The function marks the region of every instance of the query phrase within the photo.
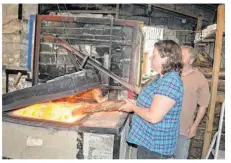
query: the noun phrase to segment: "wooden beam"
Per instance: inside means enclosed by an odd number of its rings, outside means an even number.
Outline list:
[[[197,19],[198,19],[198,15],[195,15],[195,13],[188,12],[184,11],[185,12],[181,11],[180,11],[174,8],[168,7],[167,4],[152,4],[152,6],[158,8],[172,12],[182,15]]]
[[[200,31],[202,30],[202,16],[198,16],[197,19],[197,29],[195,30]]]
[[[215,44],[213,70],[212,80],[211,99],[210,104],[208,112],[208,119],[206,123],[206,128],[204,137],[204,141],[202,154],[202,158],[204,158],[206,155],[208,151],[210,145],[212,133],[214,117],[214,113],[217,95],[218,79],[219,75],[221,58],[222,46],[222,41],[224,29],[225,15],[225,6],[223,5],[219,5],[218,9],[217,18],[217,26]]]
[[[202,30],[202,16],[198,16],[197,19],[197,24],[196,31],[197,31],[201,32]],[[198,52],[199,49],[200,44],[199,46],[199,44],[195,44],[195,47],[194,47]],[[196,34],[196,33],[195,32],[195,34]]]

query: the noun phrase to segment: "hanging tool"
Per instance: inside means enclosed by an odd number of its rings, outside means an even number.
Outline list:
[[[78,50],[74,48],[64,40],[56,37],[51,36],[47,36],[47,38],[45,39],[54,40],[62,46],[71,52],[75,54],[86,62],[93,66],[94,67],[104,73],[118,82],[126,88],[131,91],[137,94],[139,94],[141,88],[138,87],[130,84],[125,81],[124,81],[119,77],[117,75],[101,66],[100,64],[95,61],[90,57],[87,57],[86,59],[86,55],[78,51]],[[82,65],[84,65],[83,63]]]

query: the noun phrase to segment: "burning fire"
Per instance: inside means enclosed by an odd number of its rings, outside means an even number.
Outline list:
[[[72,123],[82,118],[87,115],[80,112],[75,112],[79,109],[89,106],[89,103],[84,102],[83,100],[86,99],[90,99],[95,100],[98,102],[102,102],[103,100],[101,90],[97,88],[97,89],[90,90],[76,95],[65,98],[55,100],[43,103],[36,104],[28,106],[27,107],[16,110],[11,113],[12,116],[21,117],[25,117],[35,119],[47,120],[54,121],[69,123]]]

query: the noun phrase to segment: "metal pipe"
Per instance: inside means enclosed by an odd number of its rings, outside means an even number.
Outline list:
[[[18,84],[21,78],[22,74],[23,73],[19,72],[18,73],[14,80],[13,86],[16,87]]]
[[[104,45],[109,45],[110,47],[110,43],[109,40],[95,39],[87,39],[81,40],[78,38],[76,38],[72,37],[74,38],[69,37],[70,40],[73,41],[80,42],[84,42],[88,41],[97,42],[99,45],[100,43]],[[124,41],[120,40],[122,41],[118,40],[112,40],[112,43],[115,44],[127,46],[131,46],[132,45],[131,41]],[[42,38],[45,40],[49,40],[47,41],[54,39],[50,37],[54,37],[52,36],[43,36],[42,34]],[[66,37],[60,37],[58,38],[65,39],[66,39]]]
[[[78,14],[84,13],[91,14],[116,14],[116,11],[114,10],[68,10],[69,13]],[[66,11],[52,10],[55,12],[59,11],[59,13],[66,13]]]
[[[9,89],[9,73],[6,72],[8,71],[5,71],[6,75],[6,93],[8,93]]]
[[[223,121],[225,109],[225,100],[222,104],[222,107],[220,117],[218,131],[218,133],[216,145],[214,158],[217,159],[219,151],[220,142],[222,130]]]
[[[108,62],[109,60],[108,65],[109,65],[108,70],[112,69],[111,68],[111,64],[112,52],[112,33],[114,20],[112,16],[111,18],[110,31],[110,42],[109,51],[109,55]],[[110,82],[110,77],[109,80]]]
[[[89,57],[90,56],[85,56],[85,57],[80,66],[81,69],[83,69]]]
[[[107,53],[105,53],[103,57],[104,63],[103,64],[104,68],[109,69],[109,54]],[[107,75],[103,74],[103,79],[102,77],[103,81],[103,84],[109,84],[109,77]]]
[[[72,36],[72,38],[79,37],[89,37],[93,38],[98,37],[110,37],[111,35],[104,35],[90,34],[72,34],[68,36]],[[42,36],[43,34],[43,36],[50,35],[54,35],[54,33],[43,32]],[[60,34],[62,33],[58,34],[55,34],[57,38],[58,36],[59,38],[62,37],[66,36],[66,34]],[[120,36],[112,35],[112,39],[113,38],[118,39],[122,39],[122,36]]]
[[[119,17],[119,4],[116,4],[116,14],[115,18],[118,19]]]
[[[205,158],[206,159],[208,159],[214,145],[216,141],[217,135],[218,137],[218,132],[216,132],[213,138],[211,143],[207,154]]]
[[[136,93],[139,94],[140,88],[134,85],[132,85],[122,80],[122,79],[112,72],[106,69],[96,62],[91,58],[89,58],[88,61],[88,63],[104,73],[115,80],[121,84],[126,88],[131,91]],[[84,57],[86,56],[74,48],[65,41],[61,39],[57,38],[54,38],[58,43],[68,50],[72,52],[78,56],[82,59],[86,58]]]
[[[41,17],[38,15],[36,15],[36,19],[35,32],[35,47],[33,59],[33,69],[32,74],[33,72],[32,81],[32,86],[37,85],[38,83],[39,66],[38,61],[39,63],[39,56],[40,48],[41,28]]]
[[[68,17],[52,15],[39,15],[39,17],[40,21],[44,21],[42,20],[49,21],[62,22],[62,21],[66,22],[75,23],[82,23],[99,24],[110,25],[110,18],[100,18],[82,17]],[[142,26],[143,24],[143,22],[142,21],[138,21],[122,19],[115,19],[114,23],[115,27],[116,25],[125,26],[133,27],[139,29],[141,24]]]

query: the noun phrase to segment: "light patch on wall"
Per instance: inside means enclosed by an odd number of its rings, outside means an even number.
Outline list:
[[[145,38],[144,45],[144,53],[148,55],[145,57],[146,61],[143,61],[147,64],[145,66],[146,72],[142,75],[146,75],[149,76],[156,73],[157,72],[152,71],[151,67],[150,58],[152,54],[154,48],[154,44],[160,40],[163,40],[164,32],[164,27],[160,26],[144,26],[143,29]]]
[[[186,19],[181,19],[181,21],[184,25],[186,23]]]

